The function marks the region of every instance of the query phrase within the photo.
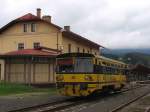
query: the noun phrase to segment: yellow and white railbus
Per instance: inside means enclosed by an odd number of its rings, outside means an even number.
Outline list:
[[[107,58],[103,57],[97,57],[92,54],[84,53],[66,53],[58,56],[57,57],[56,79],[57,87],[59,90],[60,94],[68,96],[87,96],[93,93],[97,92],[108,91],[113,90],[114,91],[122,89],[125,86],[126,82],[126,77],[125,75],[128,67],[127,66],[125,63]]]

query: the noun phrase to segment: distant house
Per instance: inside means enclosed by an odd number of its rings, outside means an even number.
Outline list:
[[[89,40],[75,33],[70,30],[70,26],[64,26],[64,28],[62,28],[57,25],[53,24],[51,20],[51,16],[42,16],[41,18],[41,9],[37,9],[37,15],[32,15],[34,14],[29,13],[12,21],[0,29],[0,59],[1,57],[0,64],[0,79],[8,82],[31,83],[36,84],[51,83],[55,83],[55,60],[56,56],[60,53],[75,52],[80,52],[91,53],[95,55],[99,55],[100,50],[99,52],[100,45]]]

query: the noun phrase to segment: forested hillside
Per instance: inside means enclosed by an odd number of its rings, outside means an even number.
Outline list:
[[[141,53],[137,52],[130,52],[132,53],[127,53],[122,55],[112,54],[107,54],[103,53],[103,56],[114,59],[121,60],[127,63],[132,64],[142,64],[148,66],[150,66],[150,55],[148,54]]]

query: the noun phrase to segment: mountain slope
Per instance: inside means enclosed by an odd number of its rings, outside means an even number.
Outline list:
[[[100,50],[103,52],[101,53],[108,54],[120,55],[124,55],[128,53],[135,52],[141,53],[148,54],[150,55],[150,48],[146,48],[148,49],[104,49]]]
[[[108,54],[104,53],[103,52],[103,56],[114,59],[123,61],[130,64],[142,64],[148,66],[150,66],[150,54],[148,54],[137,52],[129,52],[131,53],[120,54],[122,55],[118,54],[110,54],[106,53]]]
[[[135,52],[131,52],[133,53],[128,53],[123,56],[124,61],[132,64],[143,64],[147,66],[150,66],[150,55],[148,54],[141,53]]]

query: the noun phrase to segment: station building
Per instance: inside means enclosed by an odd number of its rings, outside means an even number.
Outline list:
[[[150,70],[150,68],[146,66],[139,64],[136,65],[130,68],[130,74],[128,74],[127,79],[130,81],[140,81],[149,80]]]
[[[95,55],[100,55],[100,45],[89,40],[75,33],[70,30],[70,26],[64,26],[64,28],[63,28],[51,22],[51,16],[41,16],[41,9],[37,9],[37,14],[35,15],[29,13],[10,22],[6,25],[1,28],[0,31],[0,80],[3,80],[7,82],[13,82],[31,84],[38,84],[55,83],[55,60],[57,55],[61,53],[76,52],[80,52],[91,53]]]

